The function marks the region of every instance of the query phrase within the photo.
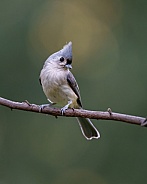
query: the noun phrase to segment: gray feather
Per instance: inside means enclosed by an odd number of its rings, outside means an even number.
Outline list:
[[[50,58],[46,59],[49,60],[53,59],[57,56],[61,56],[70,60],[72,60],[72,42],[70,42],[64,46],[63,49],[62,49],[59,51],[55,53],[48,57]]]
[[[90,120],[91,119],[78,117],[77,119],[79,123],[81,130],[86,139],[91,140],[92,138],[96,138],[96,139],[100,138],[100,134],[96,128],[94,126]]]
[[[69,72],[67,76],[67,80],[69,85],[77,96],[78,97],[77,101],[78,105],[82,108],[82,104],[80,95],[80,91],[77,83],[76,80],[71,72]]]

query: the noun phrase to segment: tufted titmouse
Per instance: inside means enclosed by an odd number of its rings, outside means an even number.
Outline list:
[[[71,64],[72,62],[72,42],[70,42],[64,46],[61,50],[55,53],[48,57],[48,58],[45,62],[40,74],[40,82],[42,86],[44,92],[50,104],[48,105],[58,104],[62,106],[61,111],[62,115],[68,108],[82,109],[82,105],[79,88],[77,83],[73,75],[73,74],[68,70],[72,68]],[[94,138],[99,139],[100,135],[98,131],[94,126],[90,120],[91,119],[78,117],[77,119],[79,123],[82,132],[84,136],[87,140],[90,140]],[[43,108],[47,105],[42,105],[41,108]]]

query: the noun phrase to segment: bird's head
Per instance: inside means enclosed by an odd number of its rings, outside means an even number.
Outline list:
[[[48,56],[50,57],[46,60],[45,65],[49,63],[58,68],[69,69],[70,69],[73,67],[71,66],[72,62],[72,42],[70,42],[64,46],[63,49],[62,49],[55,53],[50,56]]]

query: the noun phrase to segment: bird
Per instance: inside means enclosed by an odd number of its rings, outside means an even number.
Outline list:
[[[49,103],[50,104],[44,104],[39,107],[42,109],[47,106],[51,106],[56,104],[62,106],[61,110],[61,114],[64,115],[65,111],[69,108],[76,109],[83,109],[80,93],[79,87],[74,76],[73,75],[70,70],[72,69],[72,43],[71,41],[65,45],[62,49],[50,55],[45,62],[41,71],[40,74],[39,80],[45,94]],[[89,118],[77,117],[78,122],[83,135],[88,140],[96,139],[100,138],[100,134]]]

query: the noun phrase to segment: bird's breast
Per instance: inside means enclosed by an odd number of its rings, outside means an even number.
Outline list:
[[[41,72],[41,81],[43,89],[44,92],[48,99],[55,103],[62,105],[66,105],[68,102],[68,101],[72,100],[74,104],[75,101],[76,103],[77,97],[76,95],[68,84],[67,79],[67,71],[60,71],[60,70],[55,72],[53,71],[48,71]]]

